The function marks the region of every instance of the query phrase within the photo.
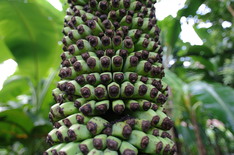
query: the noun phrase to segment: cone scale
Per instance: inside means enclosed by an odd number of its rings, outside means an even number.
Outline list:
[[[43,155],[50,155],[54,154],[65,155],[76,154],[85,155],[98,154],[102,155],[113,154],[131,155],[144,154],[174,154],[176,150],[175,144],[171,139],[170,130],[173,126],[173,121],[166,115],[163,105],[167,99],[167,85],[161,80],[164,76],[164,69],[162,65],[162,47],[159,40],[159,29],[156,21],[154,4],[156,0],[68,0],[69,7],[66,12],[63,31],[64,36],[62,40],[63,44],[63,52],[61,55],[61,67],[59,74],[61,80],[53,91],[55,103],[51,108],[49,116],[54,128],[47,136],[47,141],[51,146]]]

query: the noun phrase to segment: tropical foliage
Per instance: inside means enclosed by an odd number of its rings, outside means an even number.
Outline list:
[[[175,129],[172,131],[177,142],[178,153],[183,154],[229,154],[234,153],[234,82],[234,29],[233,25],[234,15],[234,4],[232,0],[225,0],[221,1],[211,0],[187,0],[184,7],[178,12],[176,17],[168,16],[163,20],[158,22],[161,29],[161,41],[165,45],[164,52],[164,64],[167,69],[164,81],[170,85],[171,97],[167,104],[169,108],[169,112],[175,123]],[[49,108],[53,103],[51,91],[55,86],[58,79],[59,56],[61,52],[61,45],[59,41],[62,37],[61,29],[63,21],[64,13],[57,10],[45,0],[0,0],[0,63],[12,58],[18,65],[16,72],[4,82],[3,88],[0,92],[0,154],[40,154],[48,147],[45,141],[45,137],[52,127],[48,121],[48,114]],[[192,45],[187,42],[183,42],[180,36],[181,32],[181,21],[185,19],[189,22],[191,19],[194,23],[193,28],[204,43],[201,45]],[[204,12],[199,11],[201,7],[206,8]],[[65,0],[60,1],[65,5]]]

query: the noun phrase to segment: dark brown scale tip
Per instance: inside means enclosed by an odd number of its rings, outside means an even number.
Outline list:
[[[140,12],[137,14],[137,17],[144,18],[144,14]]]
[[[157,136],[161,136],[159,134],[159,130],[158,129],[154,129],[152,135]]]
[[[154,126],[157,124],[158,124],[158,123],[160,119],[160,117],[158,116],[154,116],[151,121],[151,125]]]
[[[52,149],[51,151],[52,155],[58,155],[58,151],[56,149]]]
[[[78,76],[75,78],[75,80],[79,85],[84,85],[85,83],[85,77],[82,75]]]
[[[139,87],[139,91],[138,92],[140,96],[142,96],[146,94],[148,87],[146,85],[142,85]]]
[[[124,17],[126,14],[126,10],[124,9],[120,9],[119,11],[119,15],[120,17]]]
[[[140,37],[142,33],[142,31],[138,29],[137,29],[134,35],[134,36],[136,39],[140,38]]]
[[[74,39],[73,33],[72,32],[68,32],[68,36],[71,40]]]
[[[123,129],[122,133],[125,138],[129,138],[129,136],[130,136],[132,132],[132,128],[128,125],[125,125]]]
[[[130,59],[130,65],[135,67],[136,66],[138,65],[139,61],[139,59],[135,56],[131,56]]]
[[[101,83],[106,84],[111,80],[111,78],[109,74],[102,74],[100,77],[100,79]]]
[[[84,44],[83,40],[78,40],[76,43],[77,47],[81,50],[84,48]]]
[[[85,87],[81,88],[81,95],[85,98],[87,98],[91,96],[91,91],[88,87]]]
[[[95,88],[94,93],[96,97],[100,99],[104,97],[105,96],[105,92],[104,88],[100,87],[96,87],[98,88]]]
[[[88,52],[82,54],[81,55],[83,59],[83,60],[87,61],[87,60],[90,56]]]
[[[142,76],[140,80],[141,81],[146,84],[147,80],[148,82],[148,77],[146,77]]]
[[[65,83],[61,84],[58,83],[57,87],[62,91],[65,91],[67,86],[66,87],[67,83],[66,81]]]
[[[173,137],[168,133],[164,131],[165,132],[162,132],[161,136],[162,138],[166,138],[166,137],[170,139]]]
[[[68,94],[74,94],[76,89],[74,85],[72,83],[68,83],[66,84],[66,88],[65,92]]]
[[[101,11],[102,9],[104,11],[108,9],[108,2],[106,1],[101,1],[100,4]]]
[[[123,49],[121,49],[119,54],[122,58],[126,58],[128,55],[128,51]]]
[[[144,20],[140,17],[139,16],[137,23],[137,24],[140,28],[143,24]]]
[[[88,147],[86,146],[88,145],[83,144],[79,144],[80,151],[84,154],[87,155],[89,151]]]
[[[148,14],[148,10],[145,6],[142,12],[145,16],[146,15]]]
[[[105,36],[104,35],[101,39],[103,45],[106,46],[110,45],[111,42],[109,37]]]
[[[71,66],[71,62],[70,64],[69,60],[65,60],[61,63],[63,67],[67,67]]]
[[[152,1],[147,1],[148,3],[147,2],[147,7],[151,8],[153,4]]]
[[[158,52],[160,55],[163,51],[163,50],[161,46]]]
[[[111,62],[110,63],[110,58],[108,57],[102,57],[100,63],[101,61],[101,65],[105,68],[109,67]]]
[[[99,17],[100,15],[101,17],[101,12],[97,11],[95,11],[95,16]]]
[[[171,119],[170,119],[167,117],[165,118],[164,119],[161,126],[162,126],[162,129],[166,130],[170,130],[173,126],[174,124]]]
[[[122,57],[120,56],[116,56],[113,58],[113,62],[114,66],[119,67],[122,65],[123,61]]]
[[[129,27],[127,26],[122,26],[122,30],[125,36],[128,37],[127,34],[128,36]],[[125,38],[127,39],[131,39],[130,36],[129,38]]]
[[[160,74],[162,71],[160,67],[155,67],[153,66],[151,70],[151,74],[152,76],[156,76]]]
[[[76,100],[75,102],[74,100],[74,105],[76,108],[80,108],[81,107],[81,103],[80,102]]]
[[[148,62],[147,61],[144,65],[144,70],[145,72],[149,72],[151,70],[152,66],[152,64]]]
[[[115,28],[116,31],[120,26],[119,22],[115,21],[114,20],[113,24]]]
[[[59,107],[58,110],[59,113],[64,116],[64,108]]]
[[[84,124],[84,117],[80,115],[76,115],[76,117],[77,123],[82,124]]]
[[[79,71],[78,72],[82,70],[82,66],[80,62],[76,61],[73,65],[75,71]]]
[[[177,150],[176,145],[173,145],[172,149],[171,147],[170,155],[174,155],[174,154]]]
[[[62,142],[63,142],[63,136],[61,132],[60,131],[56,131],[56,135],[59,141]]]
[[[99,18],[102,20],[100,21],[103,21],[107,19],[107,15],[106,14],[102,14],[102,16],[101,14]]]
[[[148,47],[149,42],[148,39],[144,39],[143,44],[142,42],[142,46],[145,48]]]
[[[112,132],[112,128],[110,127],[106,127],[102,132],[102,133],[107,135],[110,136]],[[107,144],[108,146],[108,141]]]
[[[153,88],[150,92],[150,96],[151,98],[155,98],[157,96],[158,92],[157,88]]]
[[[135,83],[136,82],[138,78],[138,74],[136,73],[130,73],[129,76],[129,80],[131,83]]]
[[[110,18],[114,20],[117,18],[116,11],[112,10],[113,11],[110,11],[109,15],[110,13]]]
[[[83,14],[81,17],[84,22],[88,21],[87,20],[87,18],[86,14]]]
[[[62,53],[60,56],[63,61],[67,59],[65,53]]]
[[[114,73],[114,78],[115,82],[120,83],[124,80],[124,74],[122,73],[116,73],[115,75]]]
[[[49,135],[47,135],[46,140],[47,143],[51,145],[55,144],[54,143],[54,141],[53,141],[51,136]]]
[[[103,104],[99,105],[94,108],[101,114],[105,114],[108,109],[107,105]]]
[[[126,17],[126,21],[128,24],[132,24],[132,16],[128,15]]]
[[[167,98],[165,95],[161,94],[160,93],[157,99],[157,102],[163,104],[166,102]]]
[[[163,143],[161,142],[160,142],[156,144],[156,153],[158,154],[162,151],[163,147]]]
[[[140,105],[137,103],[132,103],[130,104],[130,108],[132,111],[136,111],[140,109]]]
[[[143,110],[147,111],[148,110],[151,108],[151,102],[149,102],[145,101],[143,104]]]
[[[130,0],[123,0],[123,3],[125,8],[129,8],[130,6]]]
[[[64,38],[63,37],[62,42],[64,45],[67,45],[66,39]]]
[[[97,124],[93,122],[89,121],[91,122],[88,122],[86,126],[89,131],[90,133],[91,131],[91,134],[95,135],[97,131]]]
[[[94,138],[93,141],[93,145],[96,149],[101,150],[103,147],[102,139],[98,138]]]
[[[90,0],[89,5],[91,6],[89,7],[95,8],[97,4],[97,1],[95,0]]]
[[[65,125],[66,126],[69,128],[72,124],[69,119],[67,119],[67,118],[63,120],[63,122]]]
[[[98,58],[102,58],[100,57],[104,56],[104,51],[102,50],[98,50],[95,52]]]
[[[88,26],[89,27],[92,29],[95,29],[96,28],[96,24],[94,20],[88,20],[86,23]]]
[[[92,107],[88,104],[83,106],[80,108],[80,111],[85,115],[89,115],[92,111]]]
[[[124,90],[124,94],[127,96],[129,96],[133,95],[134,91],[134,87],[131,85],[127,85]]]
[[[60,126],[62,125],[58,122],[54,122],[53,126],[56,128],[62,127]]]
[[[86,77],[86,79],[88,83],[88,84],[93,85],[96,83],[96,77],[94,75],[90,74]]]
[[[123,105],[116,105],[114,108],[114,112],[118,114],[122,114],[124,112],[125,108]]]
[[[90,57],[87,59],[87,64],[89,68],[93,69],[96,65],[96,60],[94,58]]]
[[[92,47],[96,47],[98,44],[98,38],[94,36],[90,36],[89,38],[89,42]]]
[[[144,136],[141,141],[141,148],[144,148],[142,149],[146,148],[149,142],[149,137],[148,136]]]
[[[43,155],[50,155],[46,152],[43,152]]]
[[[161,81],[153,80],[152,83],[152,85],[156,87],[158,90],[162,90],[162,86]]]
[[[117,151],[118,149],[118,143],[116,141],[109,139],[107,139],[107,147],[108,149]]]
[[[140,10],[142,6],[142,3],[139,1],[138,0],[136,6],[135,10]]]
[[[74,101],[74,97],[76,97],[72,94],[68,94],[67,97],[68,101]]]
[[[124,150],[125,151],[121,154],[124,155],[137,155],[135,151],[128,149]]]
[[[68,47],[68,51],[72,54],[76,53],[75,52],[75,48],[74,45],[71,45]]]
[[[122,40],[122,38],[121,37],[117,35],[118,36],[114,36],[113,38],[113,42],[115,46],[117,46],[121,44]]]
[[[120,36],[122,39],[124,36],[124,32],[121,30],[116,30],[116,36]]]
[[[155,111],[158,110],[158,105],[154,104],[153,104],[151,108],[151,109]]]
[[[81,25],[80,24],[77,28],[79,34],[83,34],[85,31],[83,26]]]
[[[59,76],[62,78],[66,78],[68,76],[67,73],[66,69],[61,69],[59,73]]]
[[[111,29],[107,29],[105,32],[106,35],[111,38],[114,36],[114,30]]]
[[[126,122],[132,129],[136,123],[135,119],[127,119]],[[138,103],[138,105],[139,105],[139,104]]]
[[[117,95],[118,95],[120,91],[118,86],[114,85],[108,88],[110,89],[107,91],[109,91],[109,95],[112,97],[117,97]]]
[[[134,11],[133,10],[129,10],[127,14],[131,16],[135,15],[134,14]]]
[[[111,24],[110,20],[107,19],[102,22],[102,23],[106,30],[107,29],[111,29],[112,24]]]
[[[59,151],[59,155],[67,155],[67,153],[63,151]]]
[[[106,51],[106,55],[111,58],[112,57],[115,55],[115,51],[112,49],[107,49]]]
[[[169,154],[170,150],[171,152],[170,146],[171,145],[167,144],[164,149],[163,152],[163,154]]]
[[[75,56],[71,58],[70,61],[73,65],[77,60],[77,58]]]
[[[75,26],[73,22],[71,21],[70,20],[67,24],[70,28],[74,28]]]
[[[151,126],[150,121],[144,121],[146,120],[142,121],[142,130],[143,132],[147,132],[150,128]]]

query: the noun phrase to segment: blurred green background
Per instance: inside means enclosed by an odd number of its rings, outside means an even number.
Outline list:
[[[164,79],[170,86],[170,97],[167,104],[168,111],[175,124],[175,128],[171,131],[177,143],[178,154],[200,155],[222,155],[234,153],[234,33],[234,29],[233,25],[234,17],[234,0],[161,0],[156,6],[158,21],[161,31],[161,42],[164,46],[164,65],[166,69],[166,76]],[[48,146],[45,142],[45,136],[53,128],[48,120],[48,114],[50,106],[54,104],[51,93],[52,89],[56,87],[56,83],[59,79],[57,75],[60,62],[60,57],[62,46],[60,41],[62,37],[63,18],[65,14],[66,5],[65,0],[60,0],[61,5],[59,10],[45,0],[0,0],[0,154],[41,154]],[[174,10],[174,13],[167,15],[169,10]]]

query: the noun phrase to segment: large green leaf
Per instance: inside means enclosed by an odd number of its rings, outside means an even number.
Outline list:
[[[184,16],[187,17],[191,15],[192,16],[196,15],[196,11],[197,11],[201,4],[205,2],[205,0],[187,0],[186,3],[185,7],[178,12],[178,16],[180,17]]]
[[[191,93],[200,101],[203,103],[204,107],[206,110],[207,114],[211,115],[212,117],[220,120],[224,123],[234,132],[234,101],[233,99],[234,95],[234,91],[233,89],[229,87],[223,86],[220,84],[215,83],[213,84],[208,84],[204,82],[195,82],[190,84]]]
[[[13,58],[13,57],[10,51],[5,43],[1,38],[0,41],[0,46],[1,50],[0,54],[1,52],[0,56],[1,54],[0,59],[0,63],[4,61],[5,60],[12,58]]]
[[[0,123],[7,123],[11,125],[11,128],[16,128],[20,129],[22,133],[29,134],[33,128],[34,126],[32,121],[28,115],[21,110],[17,109],[12,109],[14,110],[7,110],[0,113]],[[0,129],[2,130],[6,129],[2,125]],[[10,132],[12,131],[7,131]],[[7,132],[6,130],[5,132]]]
[[[165,45],[172,49],[173,49],[179,37],[179,35],[181,31],[181,29],[180,20],[176,18],[171,17],[173,16],[170,16],[166,17],[163,21],[159,21],[158,24],[159,26],[165,34],[164,33]]]
[[[59,58],[59,51],[58,40],[61,40],[62,13],[57,10],[49,4],[46,0],[38,2],[39,1],[28,1],[20,0],[16,1],[2,0],[0,2],[0,38],[4,38],[4,40],[7,46],[12,53],[19,66],[20,71],[24,75],[30,76],[36,82],[47,73],[48,69],[52,66],[54,61],[58,60],[54,58]],[[1,52],[0,55],[5,54]]]
[[[204,45],[193,45],[195,46],[190,46],[188,50],[187,51],[186,55],[190,55],[190,56],[192,55],[201,56],[205,58],[208,58],[214,56],[214,55],[211,49],[208,47]]]
[[[9,101],[11,100],[15,100],[17,96],[24,94],[27,94],[30,90],[30,80],[28,78],[20,76],[14,76],[9,78],[5,81],[2,91],[1,89],[0,92],[0,105],[5,104]]]

